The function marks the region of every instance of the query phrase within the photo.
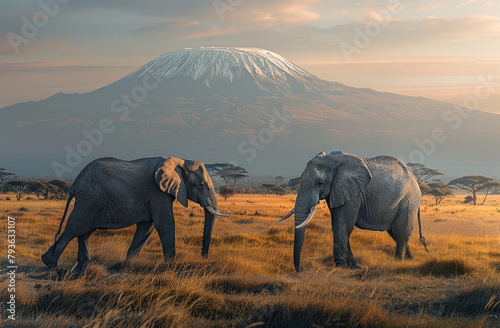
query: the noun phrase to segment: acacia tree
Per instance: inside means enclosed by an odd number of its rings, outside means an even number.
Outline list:
[[[279,196],[286,194],[286,189],[278,185],[276,185],[270,189],[270,193],[273,193]]]
[[[484,199],[482,205],[485,202],[487,195],[492,188],[497,188],[500,184],[500,183],[492,178],[481,175],[470,175],[468,176],[464,176],[460,178],[455,179],[449,182],[449,185],[455,186],[461,189],[466,190],[472,192],[473,202],[474,205],[477,205],[477,192],[484,190],[488,191]]]
[[[225,181],[226,185],[230,183],[232,180],[232,186],[234,187],[238,181],[245,178],[249,176],[247,171],[243,168],[239,166],[235,166],[232,168],[223,170],[219,172],[219,176]]]
[[[11,191],[12,191],[15,193],[17,201],[21,200],[22,197],[27,188],[26,183],[26,181],[22,180],[15,180],[17,181],[12,181],[8,182],[7,186],[11,187]]]
[[[232,196],[236,194],[237,193],[236,188],[229,186],[228,187],[227,185],[220,188],[219,193],[224,199],[225,200],[227,200],[227,198]]]
[[[436,183],[431,183],[427,184],[429,189],[424,193],[431,195],[435,197],[436,205],[440,204],[446,197],[453,194],[453,192],[450,187],[445,184],[441,182],[434,182]]]
[[[500,182],[496,181],[489,183],[482,186],[483,187],[478,188],[478,190],[482,191],[486,190],[486,192],[483,200],[481,204],[483,206],[490,191],[491,190],[500,189]]]
[[[235,166],[234,165],[227,163],[217,163],[213,164],[206,164],[205,167],[210,176],[218,176],[221,171],[233,168]]]
[[[431,178],[435,176],[444,175],[436,169],[429,168],[424,165],[425,164],[417,163],[407,163],[407,165],[412,171],[417,179],[418,180],[424,182]]]
[[[227,186],[231,181],[233,188],[238,181],[245,178],[249,176],[247,171],[243,167],[234,165],[229,163],[216,163],[214,164],[206,164],[205,167],[210,176],[217,176],[221,177],[224,181]]]
[[[263,183],[262,186],[266,191],[266,194],[269,194],[272,188],[277,187],[278,187],[278,185],[271,183]]]
[[[8,181],[12,180],[15,176],[15,174],[7,172],[3,172],[6,170],[4,168],[0,168],[0,188],[4,186]]]

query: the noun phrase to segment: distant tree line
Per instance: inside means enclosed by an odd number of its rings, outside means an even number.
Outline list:
[[[434,182],[426,182],[431,178],[442,175],[438,170],[426,167],[424,164],[418,163],[407,163],[417,179],[423,195],[431,195],[435,197],[436,205],[438,204],[448,196],[453,194],[453,189],[460,189],[470,191],[472,194],[467,196],[464,202],[476,205],[478,204],[477,197],[479,192],[484,192],[485,194],[481,204],[483,206],[488,196],[491,192],[500,191],[500,182],[492,178],[481,175],[469,175],[454,179],[447,184],[438,180],[434,180]]]
[[[33,195],[37,197],[37,199],[65,199],[70,187],[70,183],[62,180],[39,181],[33,180],[17,179],[19,180],[10,181],[6,183],[3,187],[3,192],[9,193],[10,192],[14,193],[17,200],[21,200],[24,195]]]

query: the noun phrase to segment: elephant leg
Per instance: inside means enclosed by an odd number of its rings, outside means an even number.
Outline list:
[[[59,239],[52,245],[46,253],[42,255],[42,261],[51,269],[57,267],[57,263],[59,258],[71,240],[72,240],[76,237],[73,233],[69,233],[66,229],[61,235]]]
[[[357,266],[356,262],[352,253],[350,243],[348,239],[348,246],[347,261],[348,267],[355,268],[359,268],[361,267]]]
[[[88,240],[91,234],[92,233],[89,233],[83,236],[78,236],[78,246],[77,265],[74,271],[74,272],[79,273],[83,273],[86,267],[90,260],[90,256],[89,256],[87,248],[88,246]]]
[[[391,229],[387,231],[396,243],[396,248],[395,259],[398,260],[403,260],[404,258],[409,259],[413,259],[413,256],[411,252],[408,244],[409,238],[407,240],[404,235],[405,234],[400,234],[396,235]]]
[[[413,230],[413,226],[418,213],[418,209],[414,210],[410,207],[407,200],[402,200],[401,204],[394,221],[391,226],[391,228],[388,232],[395,241],[396,245],[395,259],[398,260],[409,259],[413,259],[413,256],[410,250],[408,243]]]
[[[42,261],[51,269],[56,267],[59,258],[71,240],[79,236],[83,236],[92,231],[91,227],[99,209],[90,209],[90,207],[76,200],[74,208],[69,217],[65,228],[59,239],[52,245],[46,253],[42,255]]]
[[[350,247],[349,238],[354,228],[355,223],[359,210],[360,200],[354,200],[334,209],[332,212],[332,225],[334,236],[334,247],[333,254],[336,265],[342,267],[358,268]]]
[[[408,260],[413,260],[414,258],[413,254],[412,253],[408,244],[406,246],[405,259]]]
[[[153,221],[154,227],[157,231],[159,235],[162,245],[165,261],[167,261],[175,257],[175,225],[173,211],[173,202],[152,202],[151,206],[151,210]]]
[[[139,254],[145,243],[149,238],[154,228],[153,221],[144,221],[146,222],[141,222],[137,224],[137,229],[131,244],[127,252],[127,260]]]

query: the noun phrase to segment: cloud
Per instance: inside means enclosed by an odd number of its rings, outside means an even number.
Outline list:
[[[227,16],[232,22],[231,16],[241,18],[243,15],[245,21],[252,21],[255,23],[266,21],[271,21],[278,24],[289,23],[298,23],[308,21],[313,21],[319,19],[320,14],[308,9],[313,4],[319,2],[319,0],[278,0],[271,2],[267,0],[241,1],[237,1],[219,0],[217,3],[213,0],[204,1],[192,0],[175,1],[149,0],[140,1],[132,0],[109,0],[105,1],[97,0],[87,0],[85,1],[73,1],[68,4],[68,8],[79,11],[83,11],[99,9],[107,9],[122,12],[148,16],[164,20],[175,19],[190,19],[200,21],[211,21],[213,25],[218,25],[220,19],[214,4],[219,4],[229,9],[224,16],[225,20]]]
[[[420,21],[401,22],[397,22],[390,27],[392,35],[405,35],[414,37],[413,41],[428,42],[438,42],[447,41],[455,39],[482,39],[493,36],[500,36],[500,18],[491,16],[483,16],[478,15],[452,19],[445,19],[432,17],[428,17]]]
[[[72,52],[72,51],[68,44],[68,40],[64,38],[55,38],[41,37],[30,39],[24,39],[28,41],[25,43],[19,43],[17,44],[15,40],[11,41],[7,34],[0,37],[0,55],[14,56],[18,55],[15,50],[16,46],[20,53],[24,56],[33,55],[38,55],[44,53],[48,51],[57,51]]]

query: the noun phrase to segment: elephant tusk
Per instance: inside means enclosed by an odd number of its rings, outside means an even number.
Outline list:
[[[214,215],[227,217],[231,215],[233,213],[224,213],[214,209],[210,206],[206,206],[205,209],[207,209],[210,213]]]
[[[309,214],[305,221],[299,225],[294,228],[298,229],[303,227],[313,218],[316,207],[317,206],[312,206]]]
[[[292,215],[294,213],[295,209],[294,207],[290,212],[280,219],[275,222],[280,222],[286,219]]]

